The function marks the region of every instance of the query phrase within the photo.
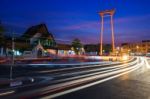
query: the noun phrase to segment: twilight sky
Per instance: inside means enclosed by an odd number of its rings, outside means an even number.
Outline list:
[[[0,0],[0,20],[1,20],[3,24],[7,24],[8,26],[12,26],[13,31],[20,35],[25,32],[25,31],[28,27],[42,23],[46,23],[47,26],[49,30],[54,36],[57,40],[63,40],[70,41],[75,38],[80,38],[81,41],[85,43],[98,43],[100,38],[100,17],[98,14],[98,12],[106,9],[110,9],[115,8],[116,12],[114,16],[114,22],[115,40],[119,45],[119,43],[130,42],[140,42],[141,40],[145,40],[150,39],[150,0]],[[105,21],[104,28],[105,28],[104,35],[104,42],[106,43],[110,43],[111,39],[110,24],[110,18],[106,17],[104,23]]]

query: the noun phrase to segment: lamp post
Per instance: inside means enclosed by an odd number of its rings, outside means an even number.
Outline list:
[[[12,33],[12,63],[10,69],[10,80],[14,79],[13,78],[13,72],[14,60],[15,56],[14,55],[14,50],[15,46],[14,41],[14,33]]]

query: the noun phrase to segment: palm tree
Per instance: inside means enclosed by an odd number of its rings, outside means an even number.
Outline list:
[[[83,46],[78,38],[74,39],[72,42],[72,46],[76,54],[78,55],[80,50]]]

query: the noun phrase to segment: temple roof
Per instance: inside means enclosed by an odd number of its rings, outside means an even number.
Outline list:
[[[29,38],[33,37],[36,33],[41,33],[42,34],[41,37],[52,37],[50,38],[54,39],[52,34],[50,33],[49,32],[45,24],[38,24],[40,25],[36,25],[29,28],[27,30],[23,35],[22,37]]]

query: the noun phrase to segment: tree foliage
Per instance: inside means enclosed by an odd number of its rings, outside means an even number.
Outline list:
[[[72,46],[76,54],[78,55],[80,50],[83,46],[80,40],[76,38],[76,40],[75,38],[72,42]]]
[[[2,25],[0,23],[0,47],[3,46],[4,46],[5,42],[4,34],[2,33],[4,33],[4,29]]]

